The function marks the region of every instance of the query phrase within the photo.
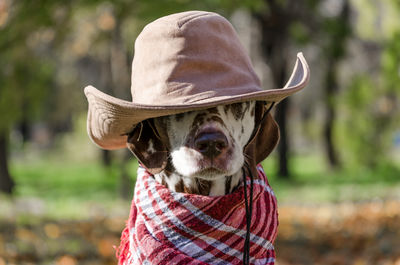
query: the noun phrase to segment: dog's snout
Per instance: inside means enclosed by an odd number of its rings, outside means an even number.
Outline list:
[[[196,150],[197,150],[204,155],[208,157],[215,157],[219,155],[227,146],[228,144],[226,136],[223,133],[219,132],[210,132],[206,133],[202,133],[198,135],[195,139],[194,143]]]

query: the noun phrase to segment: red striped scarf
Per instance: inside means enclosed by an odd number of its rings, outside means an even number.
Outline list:
[[[243,184],[233,193],[222,196],[206,196],[173,192],[159,183],[143,168],[139,167],[137,181],[129,219],[121,237],[121,242],[117,255],[120,265],[139,264],[242,264],[243,249],[246,232],[246,221]],[[257,165],[258,178],[254,180],[253,211],[251,220],[250,249],[250,264],[275,264],[275,253],[273,245],[277,232],[278,220],[276,199],[261,166]],[[247,186],[251,182],[248,177]]]

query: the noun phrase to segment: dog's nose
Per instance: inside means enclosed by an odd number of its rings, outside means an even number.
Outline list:
[[[219,132],[209,132],[205,133],[201,133],[196,137],[194,142],[196,150],[197,150],[205,156],[210,157],[215,157],[219,155],[227,146],[228,144],[226,136],[223,133]]]

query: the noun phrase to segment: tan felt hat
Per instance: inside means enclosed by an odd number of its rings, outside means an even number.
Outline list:
[[[278,102],[301,89],[309,82],[309,68],[305,59],[300,52],[297,56],[297,60],[292,74],[286,85],[281,89],[262,90],[259,79],[256,75],[250,60],[241,44],[233,27],[225,18],[215,13],[200,11],[190,11],[162,17],[147,25],[140,34],[135,43],[135,51],[132,67],[131,86],[132,102],[119,99],[105,94],[90,85],[84,89],[89,105],[87,126],[89,135],[96,144],[105,149],[117,149],[126,147],[127,134],[141,121],[151,118],[239,102],[253,100],[269,102]]]

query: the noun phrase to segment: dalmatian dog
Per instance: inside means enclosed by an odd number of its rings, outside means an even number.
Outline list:
[[[133,132],[128,135],[128,146],[144,165],[156,162],[150,160],[165,160],[162,170],[157,172],[152,172],[156,180],[173,191],[212,196],[224,195],[230,193],[239,185],[243,173],[242,169],[246,154],[243,149],[251,137],[255,124],[256,101],[250,101],[227,105],[223,105],[203,110],[199,110],[146,120],[144,125],[137,126]]]

